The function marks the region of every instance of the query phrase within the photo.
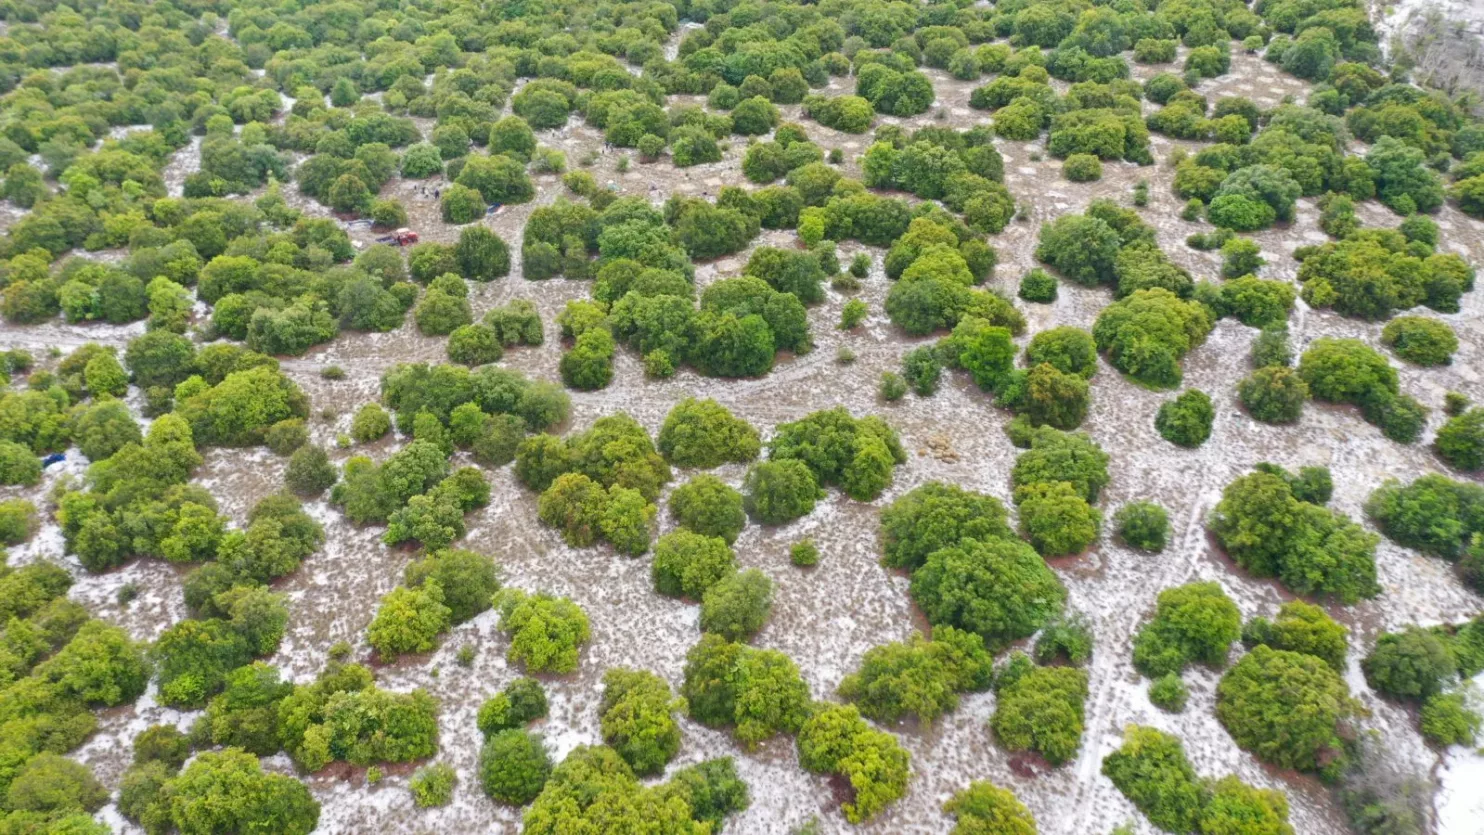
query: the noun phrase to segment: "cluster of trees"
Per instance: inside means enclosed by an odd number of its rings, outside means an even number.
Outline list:
[[[1430,740],[1444,746],[1454,744],[1473,745],[1484,721],[1479,715],[1468,690],[1467,681],[1484,669],[1484,619],[1477,619],[1461,625],[1446,624],[1426,629],[1413,625],[1405,627],[1402,631],[1384,633],[1360,665],[1369,685],[1382,694],[1418,705],[1422,732]]]
[[[1390,479],[1371,493],[1365,507],[1366,514],[1387,537],[1398,543],[1457,563],[1461,580],[1474,589],[1484,588],[1484,518],[1484,489],[1473,483],[1457,481],[1435,473],[1422,476],[1406,485]]]
[[[843,698],[854,703],[865,717],[892,724],[909,715],[926,724],[957,707],[959,693],[985,691],[993,680],[993,659],[985,647],[983,637],[949,626],[934,628],[931,641],[916,632],[907,642],[896,642],[874,647],[865,653],[858,671],[843,678],[837,691]]]
[[[1287,476],[1264,469],[1239,478],[1227,486],[1209,521],[1209,528],[1226,551],[1240,566],[1260,577],[1276,577],[1296,594],[1333,596],[1348,604],[1379,595],[1374,552],[1379,539],[1340,513],[1325,507],[1328,491],[1319,496],[1304,494]]]
[[[131,703],[145,691],[152,669],[145,647],[132,641],[123,630],[91,618],[84,606],[65,597],[74,580],[65,568],[40,560],[14,570],[0,563],[0,615],[7,623],[0,631],[3,643],[4,684],[0,691],[0,740],[8,752],[8,766],[0,776],[0,824],[20,831],[57,829],[89,834],[102,832],[90,815],[107,802],[108,795],[87,767],[60,755],[81,745],[99,724],[91,711]]]
[[[1351,696],[1343,676],[1318,656],[1258,644],[1225,673],[1217,689],[1216,716],[1238,745],[1264,761],[1277,767],[1318,773],[1330,779],[1344,772],[1351,747],[1348,723],[1364,710]]]
[[[831,251],[821,251],[816,266],[807,257],[759,254],[746,275],[713,283],[702,293],[697,311],[689,257],[712,258],[738,250],[755,235],[766,217],[770,224],[793,225],[798,207],[781,220],[772,217],[792,192],[778,187],[751,192],[728,186],[714,203],[673,198],[661,213],[639,198],[614,199],[600,214],[587,206],[563,201],[537,210],[526,228],[523,256],[527,278],[545,278],[563,271],[570,277],[596,277],[592,301],[571,302],[562,317],[564,336],[576,341],[563,362],[563,379],[582,388],[599,388],[609,383],[614,346],[622,343],[641,353],[650,376],[670,376],[679,365],[690,364],[706,375],[733,377],[761,375],[771,369],[777,350],[804,352],[812,348],[804,305],[822,299],[818,285],[827,256],[830,272],[839,271]]]
[[[1012,535],[1003,506],[992,497],[933,482],[908,492],[881,511],[886,564],[912,571],[910,594],[936,628],[950,627],[981,637],[990,652],[1034,633],[1060,612],[1066,590],[1033,548]]]
[[[676,832],[703,831],[721,827],[726,817],[749,806],[748,786],[739,778],[732,758],[715,758],[676,771],[668,782],[652,786],[643,785],[625,760],[611,746],[577,746],[542,779],[542,785],[523,817],[523,832],[542,835],[615,827],[635,829],[653,828]]]
[[[1386,319],[1396,312],[1421,305],[1443,312],[1458,312],[1460,296],[1474,287],[1474,269],[1456,253],[1436,253],[1426,241],[1409,240],[1402,231],[1391,229],[1357,229],[1342,240],[1295,252],[1301,261],[1298,278],[1302,285],[1302,298],[1313,307],[1330,307],[1342,314],[1370,320]]]
[[[1025,654],[1016,652],[1011,657],[995,677],[996,710],[990,721],[990,727],[998,741],[1010,751],[1035,751],[1055,767],[1074,759],[1080,748],[1088,686],[1088,672],[1075,666],[1036,666]]]
[[[1288,835],[1295,831],[1288,821],[1289,806],[1282,792],[1254,788],[1232,775],[1215,780],[1202,780],[1191,765],[1181,742],[1177,737],[1151,727],[1130,724],[1126,729],[1121,747],[1103,758],[1102,772],[1156,827],[1169,832],[1220,832],[1257,831]]]
[[[1359,340],[1345,338],[1323,337],[1313,341],[1300,359],[1297,372],[1306,384],[1310,395],[1316,400],[1357,405],[1368,422],[1378,426],[1386,437],[1401,443],[1412,443],[1418,439],[1426,423],[1427,409],[1413,397],[1400,392],[1397,373],[1384,356]]]
[[[817,703],[809,707],[809,714],[798,729],[797,744],[800,765],[808,771],[838,775],[850,786],[851,798],[841,804],[847,821],[858,823],[870,820],[906,793],[909,771],[910,755],[891,734],[871,728],[854,706]]]
[[[1198,582],[1163,590],[1159,593],[1153,618],[1141,628],[1135,638],[1133,652],[1134,665],[1141,673],[1153,679],[1179,675],[1188,664],[1198,662],[1217,669],[1225,666],[1230,645],[1242,636],[1241,614],[1217,582]]]
[[[1108,481],[1108,456],[1086,433],[1067,433],[1049,426],[1033,429],[1021,443],[1028,448],[1019,455],[1012,470],[1013,499],[1018,508],[1021,532],[1034,548],[1045,557],[1079,553],[1096,541],[1101,530],[1101,515],[1094,505],[1101,489]]]
[[[427,652],[435,648],[439,635],[455,625],[468,621],[490,607],[492,598],[500,586],[494,561],[487,556],[466,550],[443,550],[430,553],[408,565],[404,575],[404,585],[385,595],[368,629],[368,641],[385,662],[393,661],[399,654]]]
[[[892,322],[909,334],[919,336],[950,328],[971,317],[1018,334],[1025,330],[1025,320],[1008,300],[990,291],[975,288],[992,274],[997,258],[993,250],[963,224],[951,217],[935,214],[913,218],[901,236],[892,241],[885,263],[887,277],[895,281],[887,294],[885,309]]]
[[[434,550],[445,548],[465,534],[464,514],[489,502],[491,485],[478,467],[463,467],[451,473],[448,459],[454,445],[447,428],[430,413],[423,414],[413,432],[414,440],[379,464],[364,456],[354,456],[346,461],[341,481],[333,486],[329,498],[356,524],[387,523],[383,541],[391,546],[412,541]]]
[[[1003,159],[992,144],[992,132],[984,126],[961,132],[946,128],[928,127],[907,134],[895,125],[877,129],[876,140],[861,159],[864,185],[871,188],[905,190],[927,200],[940,200],[950,209],[964,216],[964,223],[979,234],[998,234],[1016,213],[1014,201],[1003,183]]]
[[[748,477],[749,503],[760,520],[775,524],[777,515],[762,508],[800,507],[806,495],[824,486],[836,486],[855,500],[872,501],[891,485],[894,469],[908,459],[895,430],[877,416],[853,417],[842,406],[831,409],[812,413],[797,421],[777,425],[768,446],[769,460],[754,467]],[[764,476],[768,467],[797,469],[797,464],[803,464],[808,482],[795,484],[795,489],[780,491],[760,489],[764,482],[778,481]],[[783,479],[787,482],[799,482],[803,479]]]
[[[520,443],[515,454],[515,476],[526,488],[541,492],[537,512],[544,523],[560,530],[565,540],[575,547],[589,547],[601,540],[609,542],[619,551],[636,557],[648,551],[659,489],[671,478],[671,469],[656,449],[647,432],[629,415],[617,414],[597,419],[591,428],[563,439],[544,434],[531,436]]]
[[[548,704],[545,692],[538,680],[522,677],[513,680],[498,693],[482,703],[477,716],[477,725],[484,739],[479,758],[479,776],[482,789],[491,798],[504,803],[524,806],[540,793],[551,771],[550,759],[541,737],[526,730],[529,724],[548,715]]]

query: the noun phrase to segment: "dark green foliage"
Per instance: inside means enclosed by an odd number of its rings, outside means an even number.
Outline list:
[[[1057,300],[1057,286],[1055,278],[1039,268],[1035,268],[1026,273],[1020,281],[1018,293],[1019,297],[1027,301],[1041,303],[1050,303]]]
[[[1443,638],[1431,631],[1412,626],[1398,633],[1387,633],[1381,636],[1372,650],[1362,661],[1361,666],[1368,684],[1379,692],[1392,697],[1425,700],[1440,693],[1456,674],[1457,664],[1451,648]]]
[[[1159,505],[1150,502],[1136,501],[1121,506],[1114,516],[1114,525],[1118,536],[1126,545],[1140,550],[1158,553],[1163,551],[1171,531],[1167,512]]]
[[[1456,481],[1432,472],[1405,485],[1390,479],[1372,492],[1366,504],[1366,513],[1387,537],[1403,545],[1450,559],[1457,559],[1463,554],[1473,535],[1484,530],[1484,488],[1470,482]]]
[[[539,681],[525,676],[512,681],[498,693],[481,704],[477,717],[477,724],[481,733],[487,738],[506,730],[523,727],[531,722],[546,716],[548,709],[547,697]]]
[[[937,349],[931,346],[923,346],[909,351],[903,358],[903,376],[913,391],[919,396],[926,397],[935,394],[939,385],[944,364]]]
[[[1238,383],[1238,399],[1253,418],[1266,423],[1285,424],[1296,422],[1302,414],[1303,406],[1309,396],[1309,386],[1298,372],[1283,365],[1267,365],[1257,369]]]
[[[718,634],[731,641],[745,641],[762,628],[771,610],[773,594],[773,583],[757,569],[748,569],[727,576],[706,589],[702,595],[700,625],[703,632]]]
[[[1117,368],[1135,380],[1152,387],[1170,388],[1179,384],[1181,376],[1180,360],[1187,351],[1203,343],[1212,326],[1211,314],[1202,304],[1183,300],[1166,288],[1140,289],[1103,309],[1094,325],[1093,335],[1099,349],[1107,353],[1109,361]]]
[[[1159,828],[1174,833],[1195,831],[1205,800],[1202,787],[1179,739],[1150,727],[1131,725],[1125,729],[1123,744],[1118,750],[1104,757],[1101,770],[1125,796]]]
[[[749,469],[743,487],[745,498],[744,506],[748,515],[764,524],[776,525],[786,523],[811,513],[817,500],[825,495],[819,486],[814,473],[804,461],[790,459],[759,462]]]
[[[996,498],[939,482],[930,482],[903,495],[881,511],[880,517],[885,553],[884,562],[888,566],[913,570],[921,566],[930,554],[941,549],[955,546],[963,539],[981,540],[1010,537],[1011,533],[1005,508]]]
[[[1484,467],[1484,409],[1475,407],[1450,418],[1438,432],[1433,447],[1438,456],[1451,467],[1467,472],[1474,472]]]
[[[1380,589],[1376,581],[1374,550],[1378,539],[1345,517],[1322,506],[1299,500],[1286,478],[1262,471],[1239,478],[1226,487],[1221,502],[1214,508],[1208,525],[1221,545],[1237,563],[1259,577],[1276,576],[1293,591],[1302,594],[1329,594],[1348,604],[1377,595]]]
[[[1175,399],[1162,404],[1156,416],[1155,425],[1161,436],[1179,446],[1190,448],[1198,447],[1209,438],[1214,418],[1214,410],[1210,397],[1199,390],[1192,389],[1184,392]]]
[[[1188,691],[1183,681],[1177,673],[1169,673],[1152,680],[1149,689],[1149,699],[1157,707],[1171,713],[1178,713],[1183,711],[1188,698]]]
[[[1241,613],[1217,583],[1204,582],[1166,589],[1160,592],[1154,617],[1141,628],[1134,642],[1134,665],[1146,676],[1157,678],[1170,673],[1180,673],[1187,664],[1197,662],[1218,668],[1225,665],[1230,644],[1241,637]]]
[[[1060,611],[1066,593],[1058,578],[1030,546],[1015,539],[992,537],[981,540],[966,539],[954,546],[942,548],[929,554],[924,564],[913,573],[910,589],[912,597],[933,625],[946,625],[979,634],[991,649],[997,649],[1014,640],[1031,635]]]
[[[333,486],[338,479],[338,473],[331,463],[325,450],[317,445],[306,444],[298,449],[291,455],[285,474],[285,482],[289,489],[300,495],[316,495]]]
[[[1088,674],[1083,670],[1071,667],[1035,667],[1022,655],[1016,654],[995,681],[996,707],[990,726],[1000,744],[1011,751],[1035,751],[1053,765],[1060,765],[1074,758],[1080,748],[1086,698],[1088,693]]]
[[[1091,624],[1080,612],[1073,612],[1056,618],[1046,624],[1041,631],[1034,646],[1034,656],[1039,663],[1047,664],[1062,658],[1076,666],[1083,666],[1092,656],[1094,640]]]
[[[480,783],[486,795],[499,802],[519,806],[529,803],[541,793],[552,770],[550,759],[540,735],[516,728],[498,732],[486,740],[480,752],[479,771]]]
[[[909,641],[878,646],[866,651],[858,672],[847,675],[840,684],[839,692],[842,697],[855,703],[866,717],[892,724],[908,714],[928,724],[941,715],[957,707],[959,693],[987,689],[991,681],[993,662],[980,636],[947,626],[936,628],[931,642],[916,633]]]

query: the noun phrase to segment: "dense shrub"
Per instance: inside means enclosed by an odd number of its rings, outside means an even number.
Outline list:
[[[912,575],[910,594],[932,624],[950,626],[980,635],[991,650],[1030,635],[1060,611],[1066,592],[1058,579],[1031,546],[1012,538],[988,537],[982,540],[966,539],[956,545],[933,551]]]
[[[1426,366],[1449,365],[1458,346],[1458,340],[1452,328],[1445,322],[1429,318],[1403,315],[1392,320],[1382,329],[1382,342],[1401,358],[1415,364]]]
[[[717,635],[707,634],[687,653],[681,694],[686,700],[690,717],[710,727],[731,727],[736,738],[749,748],[781,732],[796,733],[809,715],[809,691],[792,660],[777,650],[764,650],[729,642]]]
[[[745,463],[757,457],[761,447],[757,430],[715,401],[687,398],[676,405],[667,416],[657,438],[658,450],[674,465],[683,467],[712,468],[729,461]]]
[[[1213,510],[1208,526],[1224,549],[1240,565],[1258,577],[1274,576],[1298,594],[1330,594],[1349,604],[1380,592],[1376,579],[1374,551],[1378,538],[1336,512],[1296,498],[1292,485],[1282,477],[1266,472],[1258,472],[1237,479],[1225,488],[1222,499]]]
[[[731,549],[723,539],[682,530],[665,534],[656,542],[652,573],[656,590],[665,595],[700,600],[707,590],[736,571],[735,557]]]
[[[908,714],[928,724],[941,715],[957,707],[959,693],[987,689],[993,676],[993,661],[980,636],[947,626],[936,628],[931,642],[916,633],[909,641],[881,645],[868,650],[862,659],[859,671],[846,676],[838,687],[840,695],[857,706],[866,717],[883,722],[895,722]]]
[[[1439,694],[1457,674],[1457,665],[1453,652],[1444,638],[1431,631],[1412,626],[1400,632],[1383,634],[1362,661],[1361,668],[1369,685],[1380,693],[1398,698],[1424,700]]]
[[[730,641],[744,641],[750,638],[764,626],[771,610],[774,584],[758,569],[748,569],[723,578],[705,591],[702,595],[700,625],[703,632],[718,634]]]
[[[480,783],[486,795],[499,802],[519,806],[527,804],[540,794],[552,770],[550,759],[541,736],[522,729],[509,729],[494,734],[486,740],[481,750],[479,764]]]
[[[674,757],[680,747],[680,731],[672,715],[678,704],[672,697],[668,683],[653,673],[622,668],[612,668],[605,672],[603,679],[603,694],[599,709],[601,731],[605,743],[609,745],[627,762],[637,775],[646,776],[660,773],[668,761]]]
[[[1332,620],[1322,608],[1300,601],[1291,601],[1281,605],[1276,617],[1271,621],[1261,617],[1255,618],[1244,627],[1242,637],[1246,646],[1267,645],[1277,649],[1303,653],[1320,658],[1338,672],[1344,673],[1348,644],[1346,627]]]
[[[539,681],[525,676],[513,680],[498,693],[482,703],[477,714],[477,726],[483,736],[488,738],[502,731],[524,727],[530,723],[547,715],[548,709],[547,697]]]
[[[1484,467],[1484,408],[1475,407],[1452,417],[1439,430],[1434,441],[1433,449],[1444,462],[1457,469],[1467,472],[1474,472]]]
[[[812,713],[799,729],[797,744],[800,765],[808,771],[837,774],[847,782],[851,791],[851,799],[841,804],[846,819],[853,823],[864,822],[876,816],[888,805],[905,794],[910,756],[890,734],[871,728],[861,717],[855,707],[823,704],[813,707]]]
[[[956,793],[943,805],[943,811],[957,821],[951,835],[971,835],[978,832],[1000,835],[1036,835],[1037,829],[1033,815],[1012,792],[985,781],[975,781]]]
[[[1366,513],[1387,537],[1403,545],[1450,559],[1458,559],[1464,552],[1474,534],[1484,530],[1484,488],[1472,483],[1456,481],[1439,474],[1433,473],[1419,477],[1408,485],[1390,479],[1372,492],[1365,506]]]
[[[1192,389],[1184,392],[1176,398],[1162,404],[1156,416],[1155,425],[1161,436],[1175,445],[1190,448],[1198,447],[1209,438],[1214,420],[1214,410],[1210,397],[1199,390]]]
[[[1168,832],[1188,832],[1196,830],[1204,801],[1203,789],[1179,739],[1156,729],[1137,725],[1126,727],[1122,747],[1103,758],[1101,770],[1128,799],[1158,827]]]
[[[1178,385],[1181,379],[1180,359],[1191,349],[1203,343],[1212,326],[1211,314],[1203,305],[1181,299],[1163,287],[1137,291],[1105,308],[1099,315],[1092,332],[1099,350],[1107,353],[1109,361],[1117,368],[1137,381],[1153,387],[1168,388]]]
[[[500,615],[500,629],[510,634],[511,643],[507,656],[511,662],[522,664],[529,672],[569,673],[575,670],[580,646],[590,638],[590,628],[587,616],[578,605],[565,598],[555,598],[545,594],[529,595],[514,589],[505,589],[496,597],[495,605]]]
[[[1134,665],[1146,675],[1154,679],[1172,673],[1180,673],[1187,664],[1197,662],[1218,668],[1224,666],[1230,645],[1241,637],[1241,613],[1217,583],[1200,582],[1162,590],[1158,597],[1154,617],[1141,628],[1134,641]]]
[[[1238,382],[1238,399],[1253,418],[1266,423],[1285,424],[1296,422],[1302,414],[1303,406],[1309,396],[1309,386],[1297,371],[1282,365],[1273,365],[1259,368]]]
[[[1004,507],[996,498],[939,482],[930,482],[906,493],[880,512],[880,521],[885,552],[884,563],[890,567],[914,570],[922,565],[930,554],[940,549],[954,546],[964,539],[1008,538],[1011,534]]]
[[[1035,751],[1053,765],[1060,765],[1074,758],[1080,748],[1084,719],[1084,706],[1088,691],[1088,674],[1083,670],[1071,667],[1036,667],[1022,655],[1015,655],[995,680],[996,709],[989,724],[998,741],[1010,751]]]
[[[1259,645],[1246,655],[1224,675],[1217,689],[1216,716],[1240,747],[1274,766],[1333,775],[1343,771],[1348,749],[1340,728],[1359,712],[1359,706],[1351,698],[1344,680],[1320,658]]]
[[[1163,507],[1150,502],[1136,501],[1121,506],[1114,516],[1114,524],[1117,535],[1124,543],[1136,549],[1158,553],[1164,550],[1170,533],[1170,526],[1167,513]]]

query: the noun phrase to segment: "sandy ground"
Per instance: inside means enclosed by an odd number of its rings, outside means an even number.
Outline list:
[[[838,811],[829,780],[800,770],[790,740],[780,738],[748,754],[723,735],[686,720],[678,765],[731,754],[752,789],[752,806],[727,826],[732,833],[783,833],[817,815],[823,832],[936,833],[949,828],[940,804],[972,779],[988,779],[1012,789],[1031,807],[1044,833],[1104,832],[1129,819],[1141,833],[1155,831],[1098,770],[1128,723],[1152,724],[1180,735],[1202,775],[1237,774],[1247,782],[1288,792],[1296,831],[1324,835],[1346,831],[1329,793],[1314,780],[1264,766],[1237,748],[1213,716],[1216,671],[1190,670],[1191,705],[1173,717],[1153,708],[1130,661],[1131,639],[1162,588],[1206,578],[1220,582],[1248,617],[1271,614],[1289,595],[1273,583],[1249,578],[1213,548],[1202,524],[1224,485],[1259,461],[1331,467],[1336,487],[1333,507],[1358,519],[1367,494],[1386,477],[1409,479],[1441,468],[1424,443],[1407,447],[1386,440],[1353,409],[1311,405],[1295,427],[1264,426],[1243,415],[1234,398],[1255,330],[1226,320],[1185,360],[1186,384],[1210,393],[1218,409],[1212,438],[1198,450],[1176,449],[1154,432],[1154,413],[1171,394],[1140,389],[1105,365],[1092,382],[1093,406],[1085,427],[1110,454],[1112,479],[1100,502],[1106,516],[1126,501],[1148,498],[1167,506],[1176,529],[1170,548],[1158,557],[1131,552],[1105,537],[1086,554],[1054,565],[1070,590],[1069,606],[1088,614],[1098,633],[1082,752],[1062,769],[1016,769],[985,728],[995,697],[974,694],[933,727],[892,727],[913,757],[909,794],[868,825],[850,828]],[[886,417],[912,454],[880,501],[861,504],[835,493],[806,518],[778,528],[748,526],[735,546],[741,564],[766,571],[777,587],[773,617],[754,642],[792,655],[817,698],[828,698],[869,647],[907,637],[921,621],[906,595],[907,578],[879,565],[878,509],[914,486],[940,479],[1008,499],[1014,450],[1002,430],[1010,418],[962,377],[951,377],[935,397],[883,404],[876,397],[877,380],[919,342],[904,337],[885,319],[882,250],[844,242],[840,261],[866,250],[874,266],[860,293],[872,316],[848,335],[833,329],[847,296],[835,292],[808,313],[818,347],[756,380],[714,381],[684,370],[668,381],[645,381],[637,356],[621,351],[609,389],[573,395],[572,429],[622,410],[656,432],[671,405],[688,396],[713,397],[764,430],[832,405]],[[603,548],[573,550],[535,520],[535,496],[518,487],[508,467],[488,473],[495,489],[491,505],[472,514],[463,545],[495,556],[509,585],[572,596],[592,618],[593,638],[575,675],[546,679],[553,710],[541,728],[556,756],[599,739],[597,704],[602,671],[618,664],[653,670],[679,687],[684,653],[699,637],[696,608],[653,592],[647,558],[628,559]],[[320,832],[515,832],[520,812],[491,802],[477,789],[477,706],[518,674],[503,659],[506,642],[489,612],[451,631],[438,651],[379,668],[380,685],[398,690],[425,687],[442,701],[440,759],[454,764],[461,782],[449,807],[419,811],[405,788],[411,767],[393,767],[376,787],[342,767],[306,778],[323,807]],[[1440,766],[1439,832],[1457,835],[1481,831],[1477,787],[1484,761],[1459,749],[1440,753],[1423,744],[1410,712],[1378,699],[1366,689],[1357,662],[1380,632],[1408,624],[1459,620],[1479,613],[1482,599],[1464,589],[1444,564],[1383,542],[1377,553],[1383,596],[1354,607],[1328,609],[1353,630],[1349,682],[1369,707],[1389,753],[1423,773]],[[381,596],[397,585],[412,552],[380,545],[380,528],[356,528],[323,501],[309,506],[330,534],[326,546],[277,586],[291,601],[290,629],[273,662],[298,683],[313,679],[335,641],[350,641],[359,659],[370,658],[364,632]],[[1153,137],[1156,166],[1108,163],[1103,181],[1078,185],[1061,179],[1057,160],[1033,161],[1044,143],[996,142],[1005,159],[1007,186],[1029,215],[992,238],[1001,262],[991,285],[1011,293],[1029,267],[1040,223],[1107,196],[1126,203],[1136,181],[1149,179],[1151,202],[1142,212],[1170,256],[1200,278],[1216,278],[1219,258],[1184,247],[1185,236],[1208,227],[1179,220],[1167,156],[1186,143]],[[387,335],[346,335],[283,366],[312,397],[314,441],[332,448],[358,406],[377,397],[379,373],[398,361],[442,361],[445,340],[421,337],[409,326]],[[177,568],[142,560],[105,575],[91,575],[62,554],[60,532],[50,523],[30,543],[12,550],[11,564],[62,558],[79,578],[70,595],[145,640],[185,616]],[[1428,435],[1440,425],[1443,393],[1454,389],[1483,400],[1484,336],[1479,293],[1471,293],[1459,314],[1442,316],[1458,330],[1462,348],[1451,367],[1401,370],[1403,389],[1434,408]],[[603,155],[591,171],[629,195],[701,194],[739,183],[743,141],[734,137],[722,162],[680,171],[663,162],[616,172],[618,154]],[[260,451],[211,451],[196,477],[240,524],[255,501],[281,486],[284,459]],[[196,717],[160,707],[147,694],[138,704],[106,713],[99,732],[75,754],[115,788],[133,735],[156,721],[187,725]],[[517,260],[510,278],[471,289],[475,315],[516,297],[534,300],[551,335],[564,302],[590,294],[582,281],[526,282]],[[1231,73],[1201,86],[1207,96],[1247,95],[1266,108],[1307,88],[1258,59],[1236,54]],[[121,345],[143,328],[55,324],[0,328],[0,346],[71,347],[90,341]],[[1293,280],[1293,248],[1323,240],[1313,200],[1303,200],[1294,224],[1253,235],[1269,261],[1262,277]],[[1060,325],[1090,326],[1111,295],[1064,284],[1054,305],[1019,304],[1032,332]],[[1296,349],[1321,336],[1354,336],[1379,347],[1380,327],[1300,305],[1290,321]],[[934,111],[906,122],[966,128],[987,118],[966,106],[973,84],[931,72],[940,100]],[[459,230],[440,223],[430,187],[394,179],[382,193],[404,200],[425,240],[453,241]],[[1437,216],[1446,249],[1484,264],[1484,225],[1447,207]],[[544,176],[535,203],[510,207],[483,221],[514,245],[531,210],[562,193],[557,177]],[[562,346],[550,338],[544,347],[510,350],[501,365],[554,380]],[[575,160],[602,146],[599,133],[576,122],[538,137]],[[850,174],[869,140],[802,122],[821,147],[844,149]],[[788,564],[787,547],[805,536],[818,542],[823,560],[807,571]],[[697,269],[700,285],[741,272],[745,251]],[[173,188],[200,163],[195,145],[178,153],[166,173]],[[37,488],[0,490],[41,502],[62,474],[54,469]],[[1400,219],[1373,202],[1359,208],[1368,225],[1394,225]],[[121,608],[115,593],[128,582],[142,590],[138,600]],[[790,245],[793,233],[763,233],[753,245]],[[121,832],[136,832],[110,805],[102,815]],[[452,663],[464,644],[478,651],[472,668]],[[327,382],[318,372],[330,364],[346,369],[346,379]],[[926,452],[946,442],[958,458],[947,462]],[[736,486],[744,469],[729,465],[717,473]],[[297,206],[319,215],[326,211],[286,189]],[[842,344],[857,354],[853,365],[835,363]],[[368,451],[380,458],[396,447],[385,440]],[[834,80],[830,93],[850,92],[844,80]],[[331,451],[336,460],[369,450]],[[81,473],[75,452],[65,471]],[[281,755],[269,767],[291,770]]]

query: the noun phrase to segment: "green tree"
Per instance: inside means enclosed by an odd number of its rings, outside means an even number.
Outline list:
[[[708,537],[720,537],[729,544],[734,542],[746,523],[743,495],[712,475],[704,474],[695,477],[673,491],[669,499],[670,516],[682,527]]]
[[[1154,617],[1141,628],[1134,641],[1134,664],[1139,671],[1152,678],[1182,671],[1187,664],[1197,662],[1218,668],[1225,665],[1230,645],[1241,637],[1241,613],[1217,583],[1201,582],[1162,590],[1159,594]]]
[[[1345,681],[1324,662],[1314,656],[1257,646],[1224,675],[1217,689],[1216,716],[1240,747],[1274,766],[1334,775],[1345,766],[1347,748],[1338,728],[1360,710],[1350,696]]]
[[[629,765],[638,776],[659,774],[680,749],[680,730],[672,715],[680,704],[672,696],[668,683],[653,673],[623,668],[614,668],[605,672],[603,679],[603,695],[599,707],[600,723],[604,742],[612,747]]]
[[[657,437],[658,448],[670,463],[680,467],[713,468],[729,461],[745,463],[757,458],[761,445],[757,430],[714,400],[687,398],[671,409]]]
[[[488,738],[481,749],[479,771],[481,785],[487,795],[498,802],[518,806],[528,804],[541,793],[552,771],[550,760],[541,736],[518,728],[501,731]]]
[[[933,625],[946,625],[979,634],[991,650],[1032,634],[1059,611],[1067,594],[1058,579],[1029,544],[1006,538],[987,538],[983,540],[966,539],[956,546],[943,548],[928,555],[924,564],[912,575],[910,594]]]

